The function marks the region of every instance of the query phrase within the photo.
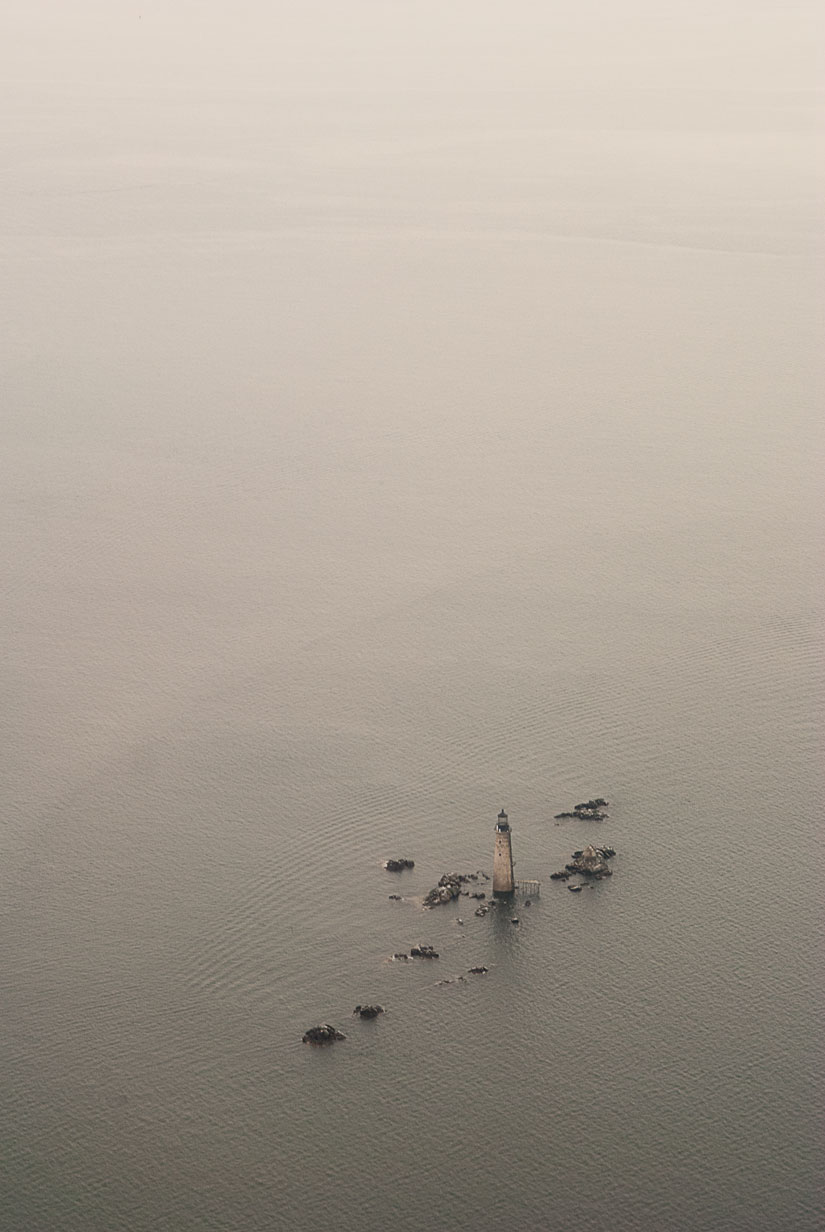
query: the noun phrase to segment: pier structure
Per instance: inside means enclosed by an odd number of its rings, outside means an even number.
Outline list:
[[[511,832],[507,814],[503,808],[498,816],[495,828],[495,847],[494,852],[492,893],[497,896],[510,896],[516,891],[513,868]]]

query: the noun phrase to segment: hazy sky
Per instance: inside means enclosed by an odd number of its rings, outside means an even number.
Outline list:
[[[808,0],[761,3],[750,0],[481,0],[199,0],[6,0],[0,20],[0,69],[6,81],[19,84],[188,85],[337,88],[506,88],[627,86],[756,89],[810,88],[821,82],[821,5]]]

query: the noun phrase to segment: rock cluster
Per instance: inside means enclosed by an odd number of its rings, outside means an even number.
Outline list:
[[[487,874],[479,872],[466,874],[451,873],[445,874],[440,878],[438,884],[425,896],[423,905],[427,908],[451,902],[461,895],[484,898],[484,893],[470,895],[469,891],[462,888],[466,884],[478,881],[479,877],[487,878]]]
[[[608,815],[603,811],[609,805],[605,799],[599,797],[574,805],[573,812],[563,812],[554,816],[557,820],[574,818],[579,820],[604,821]]]
[[[468,874],[448,873],[441,877],[437,886],[428,893],[424,900],[424,907],[430,907],[454,901],[463,895],[481,901],[475,914],[483,917],[495,902],[486,902],[487,894],[472,887],[472,883],[490,880],[490,873],[481,870]],[[302,1037],[304,1043],[315,1044],[327,1044],[346,1039],[345,1035],[330,1023],[322,1023],[307,1030]],[[418,944],[411,947],[409,953],[396,952],[391,957],[391,961],[409,962],[414,959],[439,959],[439,954],[432,945]],[[366,1020],[372,1020],[385,1013],[384,1007],[377,1004],[358,1004],[353,1011],[353,1015]],[[384,869],[394,873],[413,869],[416,862],[405,857],[386,859]],[[443,984],[467,982],[464,974],[437,982]],[[487,970],[484,966],[470,969],[473,974],[485,974]],[[402,895],[395,893],[388,895],[389,901],[402,901]],[[463,925],[464,921],[457,918],[456,925]]]
[[[613,848],[606,848],[587,846],[583,850],[574,852],[572,860],[564,866],[567,873],[577,873],[595,879],[599,879],[612,874],[612,870],[608,867],[607,860],[616,854]]]
[[[457,898],[461,892],[461,886],[464,880],[463,876],[459,874],[445,874],[440,878],[437,886],[430,890],[424,899],[424,907],[430,907],[447,903]]]
[[[311,1028],[305,1032],[302,1038],[302,1042],[316,1044],[329,1043],[346,1039],[345,1035],[330,1024],[324,1023]]]

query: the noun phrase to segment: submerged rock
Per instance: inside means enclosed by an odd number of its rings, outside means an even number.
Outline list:
[[[305,1032],[302,1038],[302,1042],[316,1044],[329,1043],[346,1039],[345,1035],[330,1024],[324,1023],[311,1028]]]
[[[399,858],[397,859],[388,859],[383,866],[388,871],[396,872],[414,868],[414,861],[406,858]]]

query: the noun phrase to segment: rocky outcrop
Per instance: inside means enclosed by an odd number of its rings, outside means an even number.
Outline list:
[[[414,861],[406,858],[400,858],[398,859],[389,859],[385,862],[384,867],[387,871],[396,872],[414,868]]]
[[[556,820],[573,819],[593,821],[603,821],[607,819],[607,813],[603,811],[609,805],[605,799],[599,797],[574,805],[573,811],[560,813],[554,816]]]
[[[330,1024],[324,1023],[311,1028],[305,1032],[302,1038],[302,1043],[320,1044],[324,1044],[346,1039],[345,1035]]]
[[[357,1005],[352,1013],[366,1019],[373,1019],[385,1012],[384,1008],[379,1005]]]
[[[574,873],[596,880],[612,875],[612,871],[608,866],[607,861],[615,855],[615,849],[607,846],[603,847],[589,846],[581,850],[574,852],[571,861],[565,865],[565,870],[550,874],[550,879],[554,880],[567,881]],[[567,886],[572,890],[580,889],[580,886]]]
[[[611,848],[599,848],[588,846],[582,850],[573,853],[573,858],[565,867],[569,873],[577,873],[590,878],[599,879],[611,875],[612,871],[608,866],[607,861],[616,852]]]
[[[428,907],[445,904],[459,897],[462,885],[466,879],[463,875],[453,873],[443,875],[436,886],[425,896],[424,905]]]
[[[410,956],[414,958],[416,957],[432,959],[436,959],[440,957],[431,945],[420,945],[411,948],[410,952]]]
[[[486,897],[483,893],[475,894],[464,888],[469,883],[476,882],[481,878],[489,881],[489,875],[480,870],[478,872],[466,874],[451,873],[445,874],[439,879],[438,885],[428,892],[424,899],[424,906],[429,908],[438,905],[449,903],[461,895],[472,897]]]

